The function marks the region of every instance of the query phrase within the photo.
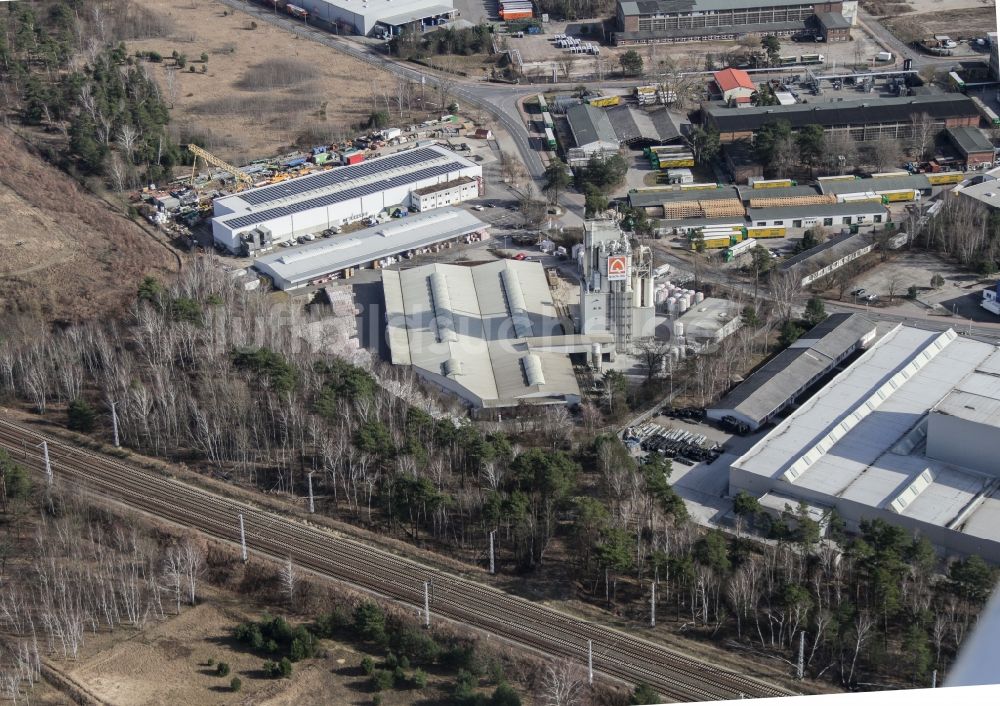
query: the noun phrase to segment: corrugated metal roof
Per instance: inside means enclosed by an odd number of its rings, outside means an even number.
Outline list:
[[[824,204],[767,208],[747,209],[748,217],[752,222],[786,218],[790,219],[831,217],[842,216],[888,214],[888,209],[880,203],[870,202],[850,202],[846,203]]]
[[[978,127],[966,127],[954,127],[947,130],[948,135],[964,155],[988,152],[987,153],[993,154],[995,150],[994,145]]]
[[[794,128],[815,124],[826,127],[856,125],[872,125],[890,122],[904,122],[925,113],[936,120],[979,116],[973,101],[967,95],[951,94],[889,98],[874,98],[867,100],[821,103],[798,104],[790,106],[766,106],[746,108],[732,108],[711,106],[704,109],[708,122],[723,132],[753,132],[766,124],[784,120]]]
[[[542,266],[536,262],[503,260],[479,265],[431,264],[400,271],[383,273],[388,334],[393,362],[411,363],[419,374],[443,384],[474,404],[487,407],[519,404],[519,400],[556,402],[579,396],[579,388],[568,355],[545,350],[562,339],[562,328]],[[448,316],[454,323],[455,339],[446,343],[439,340],[434,323],[441,316],[431,291],[430,279],[436,279],[447,292]]]
[[[732,10],[750,9],[764,7],[779,7],[808,5],[802,0],[769,0],[765,2],[758,0],[624,0],[619,3],[624,16],[641,15],[654,15],[688,14],[695,12],[714,12]]]
[[[916,174],[904,176],[856,179],[851,181],[824,181],[819,184],[820,190],[825,194],[839,195],[912,189],[923,191],[929,190],[933,187],[925,174]]]
[[[738,25],[727,25],[711,27],[635,31],[615,31],[614,36],[617,41],[640,41],[650,39],[696,37],[718,35],[747,35],[771,32],[786,32],[802,30],[806,28],[805,20],[795,21]]]
[[[357,266],[400,253],[489,228],[489,226],[464,209],[446,207],[392,221],[349,234],[321,240],[297,247],[279,250],[256,259],[253,265],[257,270],[278,280],[288,281],[292,287],[306,283],[312,279],[350,267]]]
[[[653,189],[630,192],[628,196],[630,207],[643,207],[656,206],[675,201],[702,201],[739,198],[739,192],[733,187],[727,186],[722,188],[710,189],[689,189],[685,190],[675,189]]]
[[[577,146],[582,147],[599,142],[615,145],[619,145],[619,139],[612,125],[608,114],[603,110],[587,104],[570,107],[565,113]]]
[[[682,119],[679,115],[675,117],[664,107],[648,110],[630,105],[621,105],[607,109],[607,114],[613,128],[619,140],[627,143],[639,140],[647,140],[653,142],[665,143],[680,139],[681,135],[679,125]]]
[[[807,383],[831,368],[836,360],[865,336],[875,330],[875,323],[860,314],[834,314],[807,332],[792,346],[779,353],[718,402],[712,409],[734,410],[760,424],[776,410],[787,404]]]

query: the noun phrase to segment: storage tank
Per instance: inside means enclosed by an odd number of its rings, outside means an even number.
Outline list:
[[[679,321],[675,321],[673,324],[673,335],[676,339],[683,338],[684,332],[684,327],[683,323]]]
[[[655,294],[655,302],[658,306],[662,304],[668,300],[668,296],[666,291],[662,289],[658,289]]]
[[[591,349],[591,364],[593,369],[600,371],[602,358],[601,351],[601,343],[593,343]]]
[[[678,301],[676,297],[670,296],[672,297],[668,297],[667,302],[668,313],[672,316],[676,315],[678,312]]]
[[[678,301],[678,313],[682,314],[687,311],[690,307],[690,297],[684,294]]]
[[[698,303],[702,303],[704,300],[704,295],[702,292],[698,292],[695,294],[695,298],[694,300],[696,304]]]

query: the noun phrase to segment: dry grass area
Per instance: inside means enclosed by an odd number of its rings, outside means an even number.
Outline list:
[[[137,285],[146,273],[161,277],[178,268],[176,257],[150,234],[80,187],[76,182],[31,152],[19,138],[10,131],[0,129],[0,223],[0,310],[32,312],[48,320],[72,321],[113,314],[134,298]]]
[[[60,665],[73,680],[105,702],[117,706],[173,706],[177,704],[234,704],[251,703],[269,706],[324,706],[328,704],[370,704],[373,694],[368,678],[361,672],[360,663],[366,653],[340,642],[323,639],[319,657],[296,663],[291,679],[266,679],[261,672],[263,659],[231,640],[232,629],[240,622],[259,619],[262,614],[228,592],[205,587],[200,605],[134,633],[100,634],[89,638],[78,663]],[[383,706],[402,706],[440,695],[450,680],[431,671],[426,690],[390,689],[382,693]],[[227,662],[232,669],[228,677],[218,677],[208,661]],[[240,677],[243,689],[237,694],[230,690],[230,679]]]
[[[160,37],[128,42],[129,51],[156,51],[164,57],[163,63],[146,63],[172,107],[171,128],[180,141],[199,135],[209,149],[237,163],[286,151],[299,140],[310,143],[339,138],[372,112],[376,95],[379,107],[384,108],[384,91],[394,93],[395,80],[386,73],[315,42],[303,39],[262,21],[250,30],[251,16],[230,10],[219,2],[201,0],[179,3],[172,0],[133,0],[172,29]],[[197,72],[173,69],[170,57],[174,50],[185,55]],[[209,54],[206,73],[201,73],[201,53]]]
[[[948,10],[939,8],[932,12],[923,12],[904,15],[899,19],[914,21],[918,23],[924,35],[947,34],[954,39],[984,36],[986,32],[996,28],[996,20],[995,7],[991,6],[965,7]],[[889,19],[886,24],[891,30],[894,21]]]

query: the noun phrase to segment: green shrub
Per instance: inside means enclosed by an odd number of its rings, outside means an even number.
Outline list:
[[[378,604],[372,601],[364,601],[357,606],[354,612],[353,626],[355,633],[360,639],[378,644],[383,644],[386,638],[384,613]]]
[[[387,652],[384,662],[384,667],[389,670],[393,670],[399,665],[399,661],[394,653],[390,652]]]
[[[521,701],[520,697],[514,689],[504,682],[497,686],[489,700],[489,706],[521,706]]]
[[[284,678],[288,678],[292,675],[293,667],[291,661],[287,657],[283,657],[278,664],[280,676]]]
[[[369,656],[364,656],[361,661],[361,668],[363,672],[366,676],[371,676],[375,669],[375,663],[373,659]]]
[[[212,667],[216,664],[214,658],[208,658],[207,662],[206,663],[208,667]]]
[[[230,682],[230,688],[232,692],[239,692],[242,687],[242,682],[240,678],[234,676]]]
[[[407,682],[407,678],[405,670],[402,667],[398,666],[393,670],[393,675],[394,683],[397,687],[403,685]]]
[[[225,662],[220,661],[216,667],[216,675],[222,677],[228,676],[230,672],[230,666]]]
[[[75,399],[69,403],[67,410],[67,427],[71,430],[83,433],[88,433],[94,430],[96,413],[92,407],[85,401],[81,399]]]
[[[409,669],[411,666],[410,661],[406,655],[402,655],[399,659],[399,666],[405,669]]]
[[[411,682],[412,688],[418,689],[422,689],[426,688],[428,681],[428,674],[419,668],[412,673]]]
[[[391,688],[394,680],[392,673],[386,670],[375,670],[371,675],[371,680],[374,691],[383,691]]]

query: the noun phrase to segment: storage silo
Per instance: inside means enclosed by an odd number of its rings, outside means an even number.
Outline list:
[[[678,311],[678,301],[676,297],[672,296],[667,298],[667,303],[668,311],[669,315],[673,316],[677,315]]]
[[[704,294],[701,292],[696,292],[695,297],[695,303],[698,304],[702,303],[704,300]]]
[[[673,335],[675,339],[682,339],[684,334],[684,324],[678,320],[673,323]]]

